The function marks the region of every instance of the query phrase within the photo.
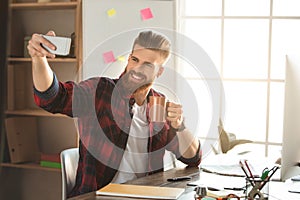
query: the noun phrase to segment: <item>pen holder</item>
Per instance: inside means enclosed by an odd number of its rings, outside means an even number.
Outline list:
[[[249,200],[268,200],[269,198],[269,179],[262,180],[261,178],[257,177],[253,178],[246,178],[246,199]]]

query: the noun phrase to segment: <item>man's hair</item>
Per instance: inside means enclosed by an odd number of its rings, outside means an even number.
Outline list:
[[[169,57],[170,53],[171,44],[169,40],[165,37],[160,34],[156,33],[152,32],[154,31],[148,30],[150,31],[146,31],[140,32],[138,36],[135,40],[133,45],[132,52],[134,49],[135,45],[138,45],[144,48],[159,52],[163,59],[164,58],[165,60]]]

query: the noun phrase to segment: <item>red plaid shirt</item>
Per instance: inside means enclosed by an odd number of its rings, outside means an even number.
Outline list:
[[[52,113],[61,113],[69,116],[78,118],[78,125],[80,137],[79,146],[79,151],[80,155],[77,172],[76,183],[69,197],[97,190],[111,182],[118,169],[127,143],[128,135],[132,117],[131,112],[131,107],[134,103],[133,99],[129,96],[123,93],[117,85],[119,79],[99,78],[93,78],[83,81],[78,84],[71,82],[67,82],[63,83],[58,81],[54,74],[53,82],[48,90],[44,92],[40,92],[34,89],[34,96],[36,104],[42,108]],[[198,166],[201,161],[201,146],[195,157],[188,159],[183,158],[179,152],[178,139],[174,130],[169,128],[168,122],[161,124],[151,123],[148,119],[150,132],[148,143],[149,160],[148,175],[163,170],[163,157],[166,149],[173,152],[179,160],[190,166]],[[162,96],[161,94],[151,89],[148,95]],[[147,117],[149,112],[149,103],[147,109]]]

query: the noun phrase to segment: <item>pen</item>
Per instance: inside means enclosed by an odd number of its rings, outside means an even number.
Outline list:
[[[187,176],[181,176],[183,177],[178,177],[168,178],[167,181],[173,182],[182,181],[186,181],[191,180],[191,177]]]
[[[231,190],[236,191],[240,191],[244,190],[244,188],[240,188],[232,187],[234,188],[224,187],[225,190]]]

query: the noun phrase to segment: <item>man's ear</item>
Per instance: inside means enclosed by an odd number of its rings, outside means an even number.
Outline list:
[[[157,74],[157,79],[164,71],[164,67],[160,66]]]

